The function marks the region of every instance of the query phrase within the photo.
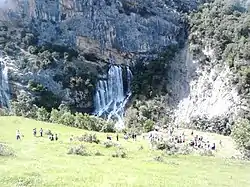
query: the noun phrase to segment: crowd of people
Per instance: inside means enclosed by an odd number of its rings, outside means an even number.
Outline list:
[[[50,141],[55,141],[53,140],[57,141],[58,139],[58,135],[56,134],[51,133],[51,131],[47,131],[49,132],[47,133]],[[23,133],[22,135],[19,129],[16,131],[16,138],[17,140],[21,140],[21,137],[24,137]],[[44,132],[42,128],[40,128],[39,132],[39,136],[42,137],[44,136]],[[33,136],[36,137],[37,137],[37,130],[35,127],[33,130]]]
[[[154,131],[148,133],[148,137],[151,144],[156,142],[165,141],[165,140],[178,144],[187,144],[192,147],[196,149],[208,149],[215,150],[216,146],[215,142],[211,142],[207,139],[202,136],[196,135],[195,136],[193,131],[192,131],[189,137],[184,134],[184,132],[178,135],[178,133],[174,133],[174,129],[172,128],[167,132],[169,133],[163,132],[159,132],[158,130],[154,130]],[[127,140],[130,138],[134,141],[136,141],[137,137],[137,133],[124,133],[124,139]],[[50,141],[57,141],[58,139],[58,134],[53,134],[50,130],[46,133],[48,136]],[[25,136],[21,134],[20,130],[16,130],[16,139],[21,141],[21,137]],[[44,132],[42,128],[40,128],[39,132],[39,136],[42,137],[44,136]],[[35,127],[33,130],[33,136],[37,138],[37,130]],[[107,135],[107,140],[112,140],[112,136],[108,134]],[[116,141],[119,141],[119,135],[117,132],[116,137]],[[73,135],[70,139],[72,141],[73,139]],[[219,144],[221,145],[221,140]],[[141,137],[145,138],[144,136]]]
[[[158,142],[167,141],[177,144],[181,145],[183,144],[187,144],[192,147],[196,149],[206,149],[215,150],[216,148],[216,143],[211,141],[209,139],[199,135],[194,135],[194,134],[193,130],[190,135],[187,135],[183,132],[176,131],[172,128],[171,128],[166,132],[161,132],[156,129],[155,130],[148,133],[148,138],[149,142],[151,145],[152,148],[154,146],[152,145]],[[220,142],[220,146],[222,144],[221,140]]]

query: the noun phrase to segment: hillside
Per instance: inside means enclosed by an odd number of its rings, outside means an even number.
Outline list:
[[[158,187],[175,186],[184,187],[207,186],[233,186],[248,187],[250,184],[249,179],[250,163],[245,161],[239,161],[217,157],[183,156],[167,156],[158,151],[150,151],[147,142],[139,137],[137,141],[133,142],[132,140],[126,141],[121,138],[119,142],[127,151],[127,158],[114,158],[111,156],[117,148],[105,148],[102,142],[106,141],[106,134],[97,133],[97,138],[101,140],[101,144],[87,143],[83,143],[92,156],[85,156],[67,155],[68,148],[81,143],[77,142],[72,143],[68,140],[71,135],[75,136],[84,134],[86,131],[60,125],[45,123],[19,117],[0,117],[0,143],[8,146],[14,150],[15,156],[4,157],[0,155],[0,181],[1,187],[26,186],[35,187],[78,186],[101,186],[105,187],[112,186],[141,186],[145,187],[154,185]],[[33,137],[32,129],[36,127],[38,129],[43,128],[44,130],[49,129],[60,136],[58,142],[51,142],[47,137],[41,138],[37,137]],[[24,136],[21,141],[15,141],[15,133],[18,128]],[[221,135],[219,138],[224,142],[229,141]],[[94,156],[98,150],[104,156]],[[161,162],[153,159],[158,156],[163,159]],[[138,148],[143,147],[143,149]]]

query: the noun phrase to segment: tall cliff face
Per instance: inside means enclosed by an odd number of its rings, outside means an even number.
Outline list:
[[[187,47],[183,49],[178,57],[175,61],[177,63],[172,63],[170,72],[169,73],[170,84],[172,96],[171,104],[176,107],[174,114],[174,121],[176,125],[185,125],[189,127],[214,132],[226,134],[230,134],[230,130],[236,118],[240,117],[243,108],[247,107],[247,104],[238,92],[237,87],[233,82],[235,74],[227,65],[219,63],[214,57],[214,50],[207,48],[200,53],[200,59],[193,56],[192,46],[187,45]],[[171,73],[175,71],[175,74]]]
[[[29,0],[11,0],[10,9],[6,9],[2,18],[21,21],[39,33],[39,43],[50,42],[55,42],[61,44],[83,47],[87,47],[83,43],[85,38],[92,40],[99,44],[101,50],[114,48],[123,52],[140,53],[156,52],[172,43],[176,43],[183,39],[185,33],[183,21],[181,14],[182,11],[187,11],[197,6],[196,0],[185,1],[179,0],[166,1],[162,0],[153,1],[145,0],[81,0],[59,0],[51,1]]]
[[[100,76],[97,74],[106,74],[108,70],[107,64],[128,64],[141,57],[145,59],[149,59],[154,58],[170,44],[184,43],[187,33],[185,19],[183,19],[183,12],[187,12],[197,7],[197,0],[191,0],[187,1],[181,0],[172,0],[170,1],[160,0],[57,0],[51,1],[47,0],[43,1],[39,0],[12,0],[8,1],[1,1],[0,8],[0,18],[1,22],[0,29],[0,49],[6,52],[6,57],[10,63],[10,77],[12,88],[12,96],[15,96],[18,92],[22,90],[35,96],[39,95],[36,87],[45,87],[39,91],[47,96],[39,102],[40,104],[48,99],[49,95],[53,93],[55,100],[49,101],[57,106],[59,101],[65,101],[69,103],[80,111],[89,112],[93,112],[93,100],[96,84]],[[48,43],[53,44],[53,48],[48,46]]]
[[[178,124],[186,124],[199,129],[226,134],[230,134],[231,128],[237,118],[243,118],[250,119],[250,78],[250,62],[249,47],[250,43],[249,39],[250,33],[249,29],[250,19],[249,11],[245,5],[245,0],[242,5],[238,1],[216,0],[211,3],[204,5],[201,10],[191,15],[189,43],[185,49],[177,59],[171,65],[169,75],[173,96],[177,104],[177,109],[175,112],[175,122]],[[172,72],[176,72],[174,75]]]

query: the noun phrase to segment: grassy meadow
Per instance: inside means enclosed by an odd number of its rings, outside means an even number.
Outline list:
[[[131,140],[127,141],[123,140],[121,135],[119,143],[127,150],[127,158],[114,158],[110,155],[118,148],[105,148],[102,142],[106,141],[106,134],[96,133],[101,142],[100,144],[91,143],[82,143],[92,155],[98,151],[104,155],[100,156],[86,156],[71,155],[67,154],[69,148],[81,142],[70,142],[69,139],[71,135],[77,136],[86,133],[82,130],[55,124],[46,123],[19,117],[0,117],[0,144],[7,145],[14,150],[14,156],[0,156],[0,187],[131,187],[149,187],[153,186],[158,187],[204,187],[208,186],[217,187],[250,187],[250,163],[245,161],[240,161],[228,159],[224,159],[220,157],[188,156],[170,156],[164,155],[159,151],[151,151],[146,141],[141,139],[135,142]],[[33,137],[32,129],[36,127],[38,131],[41,127],[45,130],[50,129],[53,133],[57,133],[59,137],[58,141],[51,142],[47,136],[43,137]],[[18,128],[24,136],[21,141],[17,141],[15,135]],[[163,162],[154,161],[154,157],[159,156],[160,154],[163,158]],[[143,147],[143,149],[138,148]]]

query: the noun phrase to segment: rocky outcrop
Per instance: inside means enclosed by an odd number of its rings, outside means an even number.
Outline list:
[[[42,85],[49,91],[64,101],[71,103],[78,111],[93,112],[93,104],[94,88],[98,78],[98,74],[105,74],[108,68],[106,64],[112,63],[119,64],[129,64],[140,57],[148,59],[156,56],[169,45],[184,42],[186,37],[186,28],[185,19],[183,19],[183,12],[187,12],[195,8],[198,4],[196,0],[172,0],[170,1],[158,0],[153,1],[149,0],[56,0],[52,1],[28,0],[12,0],[0,3],[0,20],[4,25],[1,30],[0,37],[0,49],[4,51],[8,51],[10,70],[10,77],[12,88],[12,96],[15,96],[20,89],[29,93],[29,80]],[[55,45],[73,49],[78,52],[73,59],[65,60],[65,50],[59,49],[59,59],[53,53],[41,47],[50,43]],[[34,49],[29,46],[40,46],[40,49]],[[41,63],[46,64],[41,68],[37,68]]]
[[[197,4],[197,0],[188,0],[190,1],[178,0],[167,1],[159,0],[154,1],[148,0],[67,0],[44,1],[36,0],[29,0],[25,1],[17,0],[12,0],[7,10],[5,5],[2,19],[18,21],[22,20],[23,23],[28,24],[31,28],[39,33],[39,43],[50,42],[55,42],[69,46],[78,46],[84,50],[88,44],[93,45],[98,44],[102,53],[105,53],[106,50],[114,49],[122,52],[137,53],[147,53],[152,52],[157,53],[161,49],[173,43],[176,43],[184,39],[185,31],[181,12],[196,8]]]
[[[214,58],[213,51],[212,49],[208,47],[204,49],[202,53],[195,57],[191,51],[192,46],[187,45],[187,47],[182,51],[180,56],[175,61],[176,63],[171,63],[171,70],[169,73],[169,79],[171,83],[171,104],[176,106],[177,108],[175,112],[175,121],[176,125],[184,125],[187,127],[195,128],[201,130],[220,133],[227,135],[231,133],[231,128],[236,118],[239,117],[243,110],[247,106],[244,99],[239,94],[237,88],[233,82],[235,75],[225,63],[221,63]]]

